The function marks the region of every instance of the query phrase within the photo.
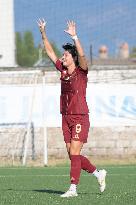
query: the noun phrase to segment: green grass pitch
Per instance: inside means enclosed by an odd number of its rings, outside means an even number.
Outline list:
[[[68,189],[69,185],[69,167],[67,166],[62,167],[56,166],[57,167],[35,168],[26,168],[24,167],[20,168],[16,167],[10,168],[0,168],[0,205],[10,205],[8,204],[17,205],[58,205],[56,204],[63,205],[136,205],[136,165],[125,165],[111,166],[104,166],[108,173],[107,176],[107,184],[106,191],[100,195],[97,182],[94,176],[89,175],[88,173],[82,172],[80,181],[80,185],[78,187],[78,192],[79,196],[74,198],[60,198],[60,194],[64,193]]]

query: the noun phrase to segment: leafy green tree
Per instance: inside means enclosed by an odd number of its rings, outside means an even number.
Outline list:
[[[21,66],[33,66],[33,64],[37,61],[38,57],[38,49],[39,48],[35,47],[32,33],[30,31],[26,31],[22,36],[21,34],[17,32],[16,35],[16,56],[17,64]]]
[[[22,66],[23,64],[22,58],[23,48],[22,36],[21,35],[19,32],[16,32],[16,56],[17,64]]]
[[[136,47],[133,47],[133,48],[130,55],[131,57],[136,58]]]
[[[36,47],[34,46],[34,42],[32,33],[29,31],[28,31],[24,33],[24,52],[25,50],[24,55],[24,60],[27,66],[33,66],[33,65],[36,61],[38,58],[38,54],[37,50],[38,51]]]

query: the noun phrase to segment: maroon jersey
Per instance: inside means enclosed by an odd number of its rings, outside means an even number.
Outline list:
[[[81,69],[80,67],[76,67],[76,68],[70,76],[67,71],[67,70],[62,64],[60,60],[57,60],[56,63],[56,67],[61,73],[61,89],[60,106],[60,110],[62,114],[88,114],[89,111],[88,108],[86,100],[86,96],[87,80],[87,75],[88,71],[86,70]]]

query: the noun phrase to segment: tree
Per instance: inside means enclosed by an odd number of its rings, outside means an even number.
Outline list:
[[[18,31],[16,34],[16,56],[17,64],[24,67],[27,66],[33,66],[33,64],[37,61],[38,57],[38,49],[39,48],[35,47],[32,33],[30,31],[26,31],[22,36]]]
[[[22,60],[23,46],[22,37],[20,33],[18,32],[16,32],[16,58],[17,64],[22,66],[23,62]]]
[[[132,58],[136,58],[136,47],[133,47],[130,55]]]

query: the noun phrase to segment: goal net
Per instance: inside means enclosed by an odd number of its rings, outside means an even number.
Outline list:
[[[41,154],[42,164],[44,159],[44,148],[42,144],[40,144],[41,138],[45,132],[43,110],[42,112],[43,104],[42,97],[44,85],[43,87],[44,77],[42,71],[15,71],[13,72],[0,72],[0,107],[2,108],[0,111],[0,145],[1,149],[0,150],[1,154],[0,155],[2,159],[3,163],[13,165],[21,164],[25,165],[28,159],[32,163],[33,160],[37,160]],[[35,127],[35,118],[38,122],[40,124],[39,128]],[[38,164],[41,161],[38,159]],[[40,95],[40,100],[38,100]],[[47,160],[44,161],[47,163]],[[40,131],[42,134],[40,135]]]

